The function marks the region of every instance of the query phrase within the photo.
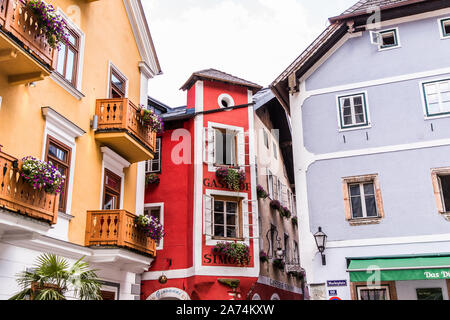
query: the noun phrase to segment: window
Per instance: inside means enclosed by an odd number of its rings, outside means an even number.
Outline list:
[[[289,236],[288,234],[284,234],[284,248],[285,260],[286,262],[290,262],[291,260],[290,248],[289,243]]]
[[[358,300],[390,300],[389,290],[389,286],[385,285],[387,286],[369,287],[359,287],[357,288],[358,296]]]
[[[417,300],[444,300],[443,297],[442,288],[419,288],[417,289],[416,290],[417,296]]]
[[[273,181],[274,177],[271,172],[272,171],[268,170],[267,179],[268,191],[268,195],[270,199],[274,199]]]
[[[70,166],[71,158],[71,148],[63,144],[52,137],[48,136],[47,142],[46,153],[46,161],[52,163],[57,169],[65,177],[59,198],[59,212],[66,212],[68,183],[69,179]]]
[[[221,108],[228,108],[234,106],[234,101],[232,97],[228,94],[221,94],[218,98],[218,103]]]
[[[58,52],[56,71],[66,80],[75,87],[77,82],[77,74],[79,57],[80,49],[80,37],[72,28],[67,28],[66,30],[68,34],[68,44],[61,42],[61,46]]]
[[[127,80],[116,68],[111,65],[110,68],[110,76],[109,97],[112,98],[122,98],[126,97],[127,84]]]
[[[146,205],[146,206],[144,210],[144,215],[153,217],[157,219],[162,225],[163,223],[163,204],[161,203],[162,204],[158,204]],[[162,249],[162,239],[157,242],[157,249],[160,250]]]
[[[442,38],[449,38],[450,36],[450,18],[445,18],[447,19],[441,19],[440,21],[440,25]]]
[[[425,101],[426,111],[427,116],[434,116],[439,115],[446,114],[450,113],[450,79],[438,81],[433,82],[423,83],[423,89]]]
[[[275,225],[271,224],[270,232],[269,245],[269,252],[271,256],[272,257],[276,257],[276,253],[277,249],[275,244],[277,240],[275,235],[279,233],[278,232],[277,229]]]
[[[294,254],[293,261],[295,264],[299,264],[300,263],[299,254],[299,249],[298,242],[296,241],[294,241]]]
[[[222,129],[215,129],[215,165],[222,165],[237,166],[237,134],[235,131]]]
[[[384,218],[384,213],[380,189],[377,175],[366,175],[368,176],[363,176],[344,178],[343,181],[343,186],[345,210],[346,219],[353,225],[369,224],[374,223],[379,223],[381,218]]]
[[[216,238],[229,238],[233,239],[242,238],[241,230],[240,226],[241,222],[241,201],[235,198],[223,197],[218,196],[214,196],[214,201],[213,226],[213,236]]]
[[[444,215],[445,218],[450,221],[450,168],[441,168],[437,169],[431,169],[431,175],[436,204],[439,213]]]
[[[273,141],[273,148],[274,158],[277,159],[278,159],[278,154],[276,145]]]
[[[380,32],[380,49],[383,49],[396,47],[399,45],[398,40],[397,29],[390,29],[392,30],[388,30]]]
[[[104,193],[103,210],[111,210],[120,209],[120,205],[121,183],[121,177],[120,177],[107,169],[105,169],[104,176]]]
[[[339,107],[340,125],[341,129],[366,126],[369,124],[367,110],[366,100],[365,93],[359,94],[339,97]]]
[[[263,130],[263,134],[264,144],[265,145],[268,150],[269,148],[269,143],[268,132],[267,134],[266,130],[262,129]]]
[[[155,159],[149,160],[146,163],[145,169],[146,173],[157,173],[161,172],[161,138],[157,138],[156,141],[156,146],[154,158]]]
[[[349,185],[349,190],[351,207],[352,217],[353,219],[371,217],[377,217],[378,215],[376,206],[376,202],[374,186],[373,182],[369,182],[367,183],[363,183],[353,184]]]

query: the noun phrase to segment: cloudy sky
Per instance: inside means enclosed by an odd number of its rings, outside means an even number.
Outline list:
[[[329,17],[338,15],[356,2],[356,0],[142,0],[163,74],[150,80],[149,95],[172,107],[186,105],[186,93],[179,89],[193,72],[210,68],[215,68],[267,87],[325,28]]]

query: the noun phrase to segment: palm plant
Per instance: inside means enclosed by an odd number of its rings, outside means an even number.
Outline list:
[[[88,263],[83,261],[83,257],[70,266],[68,261],[54,254],[43,254],[37,258],[33,271],[25,271],[18,273],[16,280],[22,290],[8,300],[65,300],[65,294],[69,289],[73,290],[74,296],[82,300],[101,300],[100,289],[101,285],[94,270],[90,269]]]

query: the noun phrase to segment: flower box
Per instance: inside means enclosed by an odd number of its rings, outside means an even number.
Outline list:
[[[226,183],[228,188],[236,192],[239,192],[241,183],[244,183],[246,178],[245,171],[243,170],[236,169],[225,167],[219,167],[216,172],[216,176],[221,180]]]
[[[245,244],[229,242],[218,242],[212,249],[212,253],[216,255],[221,254],[229,258],[237,264],[240,265],[248,265],[250,262],[250,252],[249,247]]]

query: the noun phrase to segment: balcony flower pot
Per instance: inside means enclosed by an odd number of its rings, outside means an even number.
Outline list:
[[[265,253],[265,252],[261,250],[260,255],[260,261],[263,263],[270,261],[269,260],[267,253]]]
[[[152,131],[157,133],[158,134],[162,134],[164,131],[164,123],[161,117],[155,113],[153,109],[147,109],[141,105],[141,108],[139,113],[142,124],[148,128]]]
[[[280,201],[276,200],[271,200],[270,203],[270,207],[275,210],[279,211],[281,209],[281,205]]]
[[[157,218],[156,218],[152,216],[140,215],[141,216],[136,216],[134,221],[135,225],[135,227],[143,231],[147,237],[148,237],[157,242],[161,240],[164,236],[165,235],[163,226],[162,225]]]
[[[60,193],[62,188],[63,183],[65,178],[55,166],[50,162],[42,161],[30,156],[23,158],[19,164],[20,170],[20,174],[23,180],[30,185],[33,189],[38,190],[43,190],[47,193],[53,194]]]
[[[216,173],[216,177],[225,183],[229,189],[235,191],[235,192],[239,192],[241,183],[244,183],[246,178],[245,171],[226,167],[221,167],[217,169]]]
[[[266,199],[268,197],[268,193],[265,190],[261,185],[257,185],[257,195],[258,199]]]
[[[62,17],[57,13],[55,9],[52,5],[48,5],[42,0],[21,0],[22,4],[24,5],[25,9],[29,11],[34,17],[38,27],[44,35],[49,46],[54,49],[60,49],[60,43],[67,44],[69,35],[66,31],[67,26]]]
[[[249,247],[245,244],[238,243],[234,242],[218,242],[212,249],[212,253],[216,255],[220,254],[236,262],[237,266],[245,266],[249,264],[250,260],[250,252]]]
[[[145,180],[146,186],[153,185],[158,185],[160,183],[160,179],[158,174],[148,174]]]
[[[295,215],[294,217],[292,217],[291,221],[294,226],[298,226],[298,219]]]
[[[281,206],[279,210],[281,216],[287,219],[289,219],[291,217],[291,213],[289,209],[287,207],[283,206]]]
[[[284,271],[285,264],[282,259],[274,259],[272,262],[272,263],[274,267],[275,268],[279,270],[283,270]]]

